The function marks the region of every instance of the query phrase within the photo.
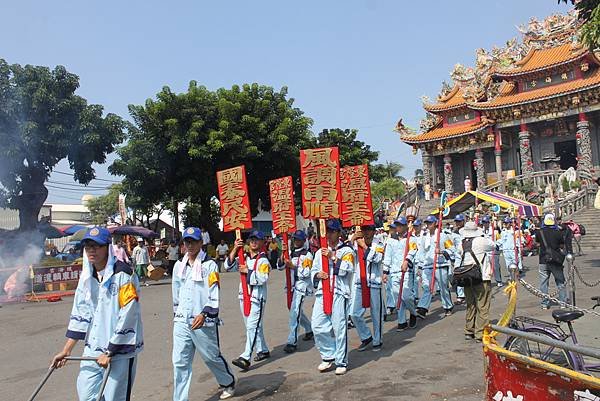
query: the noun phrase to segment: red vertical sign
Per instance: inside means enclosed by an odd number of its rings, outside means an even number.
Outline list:
[[[320,219],[319,226],[320,244],[322,248],[328,247],[324,228],[324,219],[340,217],[340,195],[341,191],[340,182],[339,152],[337,146],[328,148],[308,149],[300,151],[301,174],[303,209],[303,217],[310,219]],[[330,276],[333,281],[327,280],[322,281],[324,313],[330,315],[332,311],[333,297],[332,287],[335,283],[333,275]],[[323,271],[329,275],[329,260],[323,256],[322,261]]]

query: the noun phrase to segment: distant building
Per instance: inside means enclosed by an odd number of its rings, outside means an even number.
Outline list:
[[[580,24],[573,12],[566,15],[553,15],[542,21],[532,18],[528,24],[519,28],[524,37],[521,43],[515,39],[508,41],[505,47],[477,51],[475,67],[471,68],[457,64],[451,74],[453,84],[445,84],[435,103],[424,98],[424,107],[428,116],[421,122],[420,133],[404,127],[401,119],[396,128],[403,142],[412,145],[414,154],[421,150],[425,183],[431,183],[433,189],[454,193],[463,191],[465,177],[469,175],[472,189],[481,188],[507,177],[522,175],[526,179],[536,171],[574,167],[582,179],[590,178],[598,168],[600,155],[600,61],[595,53],[576,41]]]
[[[7,230],[13,230],[19,228],[19,210],[0,208],[0,229]],[[43,218],[48,218],[50,221],[52,218],[52,205],[43,205],[38,216],[38,222]]]

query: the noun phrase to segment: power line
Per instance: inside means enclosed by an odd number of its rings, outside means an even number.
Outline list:
[[[65,182],[48,180],[47,183],[54,184],[63,185],[67,187],[86,189],[94,189],[107,190],[111,187],[87,185],[83,184]]]
[[[51,184],[46,184],[46,187],[59,190],[70,191],[78,192],[82,193],[89,192],[103,192],[109,190],[107,189],[94,189],[76,188],[72,188],[56,186]]]
[[[104,179],[98,178],[94,178],[94,180],[99,181],[114,183],[121,183],[121,181]],[[72,177],[74,176],[74,174],[60,171],[53,171],[53,173],[55,173],[65,175]]]

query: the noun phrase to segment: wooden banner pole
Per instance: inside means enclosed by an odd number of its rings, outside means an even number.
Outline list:
[[[251,306],[250,297],[247,280],[247,273],[242,273],[240,270],[240,280],[243,296],[243,310],[244,316],[249,317],[250,313]],[[246,266],[246,262],[245,255],[243,247],[238,250],[238,259],[239,267],[241,268]],[[240,229],[236,229],[236,240],[241,240],[242,238]]]
[[[285,272],[286,276],[286,284],[287,306],[288,310],[291,310],[292,298],[293,292],[291,278],[291,271],[287,263],[286,264]],[[283,258],[285,262],[289,262],[290,260],[290,255],[288,247],[288,233],[282,233],[282,246]]]

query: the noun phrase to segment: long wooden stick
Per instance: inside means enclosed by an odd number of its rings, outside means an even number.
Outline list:
[[[329,275],[333,275],[334,271],[330,272],[329,267],[329,258],[322,254],[322,269],[328,276],[327,280],[322,280],[323,304],[323,310],[326,315],[332,315],[333,296],[331,287],[330,283],[330,279]],[[328,246],[326,235],[326,223],[325,219],[319,219],[319,228],[320,244],[321,248],[327,248]]]
[[[433,264],[432,275],[432,279],[430,285],[430,293],[434,294],[435,284],[435,274],[438,262],[439,255],[438,254],[440,238],[441,238],[442,220],[446,202],[446,192],[444,191],[440,198],[440,205],[438,219],[438,224],[436,236],[434,257]]]
[[[364,250],[362,247],[358,246],[357,254],[359,262],[360,274],[361,287],[362,305],[363,308],[370,308],[370,292],[367,283],[367,278],[366,263],[364,259]],[[356,232],[358,233],[362,232],[360,226],[356,226]]]
[[[244,316],[249,317],[251,307],[250,296],[247,281],[247,273],[240,272],[240,281],[242,290],[243,298],[243,310]],[[238,250],[238,263],[240,268],[246,265],[246,261],[243,247]],[[242,230],[236,229],[236,240],[242,240],[241,231]]]
[[[290,268],[286,265],[285,271],[286,277],[286,284],[287,306],[289,311],[291,309],[292,299],[292,294],[293,296],[292,290],[291,273]],[[290,261],[290,255],[288,251],[288,233],[282,233],[282,248],[283,256],[285,263]],[[300,257],[298,255],[298,260]]]

